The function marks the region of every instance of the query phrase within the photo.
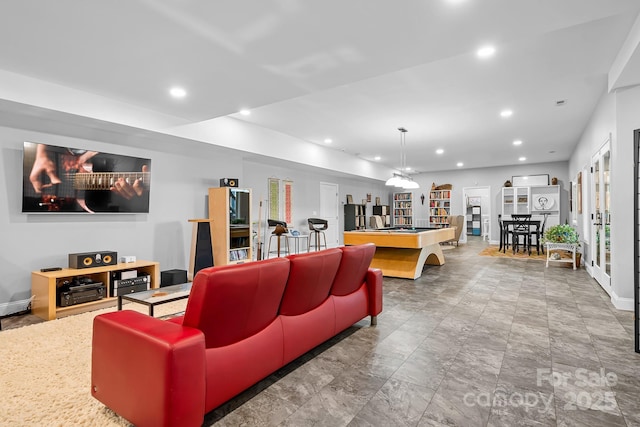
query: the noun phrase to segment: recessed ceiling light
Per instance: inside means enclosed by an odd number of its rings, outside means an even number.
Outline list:
[[[333,142],[331,138],[326,138],[325,140],[324,138],[324,143],[331,144]]]
[[[243,109],[239,111],[240,114],[246,116],[250,115],[251,113],[251,111],[247,109]]]
[[[381,156],[376,156],[375,155],[374,160],[378,161],[381,160]]]
[[[500,111],[500,116],[504,118],[505,118],[509,117],[513,115],[513,111],[508,109]]]
[[[464,163],[463,162],[459,162],[455,165],[459,167],[465,166],[464,165]]]
[[[494,55],[496,50],[494,46],[486,45],[488,46],[483,46],[482,48],[478,49],[476,53],[479,58],[488,58]]]
[[[175,98],[184,98],[186,95],[186,90],[180,87],[172,87],[169,91],[170,95]]]
[[[517,146],[522,144],[522,140],[514,140],[513,143],[513,145]]]
[[[522,161],[526,161],[526,157],[521,157],[517,160]]]
[[[438,154],[443,154],[444,152],[444,150],[440,148],[441,149],[437,149],[436,152]]]

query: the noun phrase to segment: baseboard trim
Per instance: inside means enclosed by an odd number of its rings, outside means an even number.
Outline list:
[[[614,306],[619,310],[630,311],[634,310],[634,298],[622,298],[617,295],[613,290],[611,293],[611,301]]]

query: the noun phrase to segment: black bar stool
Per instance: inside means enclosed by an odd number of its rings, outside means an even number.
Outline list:
[[[275,238],[277,242],[277,257],[280,257],[282,244],[281,243],[283,238],[286,248],[286,254],[290,254],[288,239],[284,234],[288,232],[286,222],[277,220],[268,219],[268,226],[271,227],[275,227],[275,228],[270,237],[269,241],[267,255],[267,259],[271,253],[271,244],[273,239]]]
[[[321,236],[324,240],[324,248],[327,249],[326,236],[324,232],[328,227],[328,221],[323,219],[317,218],[308,218],[308,224],[310,232],[314,237],[315,246],[316,250],[320,250],[321,246]],[[310,250],[311,244],[311,235],[308,240],[308,251]]]

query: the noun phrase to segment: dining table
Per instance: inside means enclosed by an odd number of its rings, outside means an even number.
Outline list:
[[[499,251],[505,252],[509,242],[506,241],[506,237],[508,234],[509,228],[513,228],[513,224],[520,223],[522,222],[511,219],[502,219],[502,229],[500,232],[500,242]],[[541,226],[543,222],[542,220],[530,219],[529,221],[530,227],[534,227],[534,232],[536,236],[536,250],[539,255],[540,251]],[[531,249],[531,243],[529,240],[529,247],[527,248],[529,253]]]

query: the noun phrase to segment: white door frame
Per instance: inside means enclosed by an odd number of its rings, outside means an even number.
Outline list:
[[[320,204],[318,217],[328,221],[328,226],[325,235],[328,248],[332,247],[336,247],[340,245],[340,232],[339,209],[340,205],[339,200],[339,188],[338,184],[325,182],[320,182]],[[336,197],[328,197],[334,193]]]
[[[600,148],[592,157],[591,162],[590,185],[590,210],[589,215],[590,223],[590,236],[589,245],[591,249],[591,255],[592,265],[590,273],[607,293],[611,295],[611,277],[606,271],[606,253],[605,246],[602,242],[599,246],[597,242],[599,236],[601,240],[605,238],[605,228],[610,216],[605,213],[605,186],[602,165],[598,168],[599,176],[599,197],[600,213],[596,214],[596,188],[595,184],[596,164],[601,161],[607,151],[611,157],[611,135]],[[611,161],[609,156],[609,167],[611,167]],[[596,262],[600,258],[600,265]]]
[[[491,242],[492,216],[491,190],[491,186],[475,186],[473,187],[463,187],[462,196],[462,206],[463,211],[462,215],[465,216],[464,225],[460,240],[463,242],[467,241],[466,219],[467,199],[467,195],[469,190],[484,190],[483,193],[486,191],[486,194],[482,194],[480,196],[483,200],[483,209],[481,213],[481,221],[483,216],[488,215],[489,217],[489,242]],[[484,224],[481,224],[481,227],[484,227]]]

